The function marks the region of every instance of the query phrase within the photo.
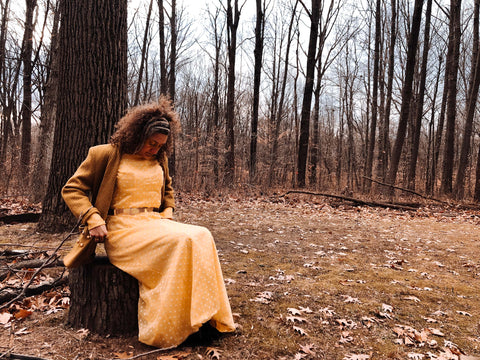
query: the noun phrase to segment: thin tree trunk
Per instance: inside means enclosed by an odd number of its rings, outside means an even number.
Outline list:
[[[448,90],[447,100],[446,123],[445,145],[444,150],[442,173],[442,178],[440,192],[449,196],[452,192],[454,152],[455,152],[455,123],[456,113],[457,85],[460,45],[460,41],[461,31],[460,27],[461,5],[461,0],[451,0],[450,5],[449,43],[448,47],[446,70],[446,86]]]
[[[160,93],[166,95],[168,90],[168,82],[166,65],[165,44],[165,32],[164,9],[163,0],[158,0],[159,16],[159,26],[160,58]]]
[[[147,60],[147,48],[148,38],[150,27],[150,21],[152,10],[153,4],[153,0],[150,0],[149,7],[147,15],[144,36],[142,46],[142,48],[138,78],[135,95],[133,105],[135,106],[139,104],[140,100],[140,93],[143,79],[143,75],[145,64]]]
[[[60,17],[58,6],[54,11],[54,15],[48,64],[48,73],[45,86],[44,102],[41,110],[40,125],[40,134],[36,152],[37,156],[32,185],[34,193],[34,201],[39,202],[43,199],[48,181],[49,170],[52,156],[54,135],[58,74],[58,29]]]
[[[460,155],[458,171],[457,172],[454,193],[457,200],[463,199],[465,190],[465,179],[466,169],[469,163],[471,141],[472,137],[473,122],[474,118],[480,83],[480,73],[479,28],[480,19],[479,18],[480,0],[475,0],[474,11],[474,16],[473,31],[474,35],[473,40],[472,66],[467,101],[467,107],[465,123]]]
[[[431,18],[432,0],[428,0],[425,18],[425,23],[423,47],[423,55],[420,76],[421,76],[415,111],[414,116],[414,129],[409,168],[407,178],[408,185],[407,188],[411,190],[415,190],[416,175],[417,161],[419,149],[421,126],[423,115],[424,96],[425,90],[428,60],[428,54],[430,46],[430,26]]]
[[[405,138],[408,121],[410,115],[410,111],[412,95],[412,87],[414,74],[417,49],[421,20],[423,0],[415,0],[414,11],[412,19],[412,25],[410,33],[408,37],[407,54],[407,60],[405,68],[405,78],[402,90],[402,101],[398,129],[392,153],[392,158],[389,170],[387,176],[387,184],[394,185],[395,183],[402,150]],[[392,189],[388,189],[388,193],[392,195]]]
[[[225,161],[225,169],[224,184],[231,187],[234,183],[235,175],[235,135],[234,131],[235,105],[235,69],[237,38],[237,31],[239,23],[240,13],[238,6],[238,0],[234,0],[234,8],[232,9],[231,0],[227,0],[227,12],[228,58],[229,62],[228,66],[227,85],[227,98],[226,121],[226,139],[225,146],[226,150]]]
[[[29,179],[31,156],[31,128],[32,106],[32,76],[33,68],[32,63],[33,41],[33,16],[35,8],[37,5],[37,0],[26,0],[26,5],[25,28],[22,49],[22,53],[21,57],[23,65],[23,100],[21,109],[22,127],[22,139],[21,162],[21,175],[25,185],[29,185]]]
[[[298,159],[297,186],[302,188],[306,186],[306,170],[309,142],[310,118],[311,106],[314,82],[314,77],[316,57],[316,52],[318,37],[320,10],[321,0],[312,0],[312,10],[310,16],[310,33],[307,57],[306,76],[301,114]]]
[[[372,106],[369,139],[369,146],[367,150],[367,157],[365,169],[365,174],[366,178],[370,179],[372,174],[375,143],[377,121],[378,99],[378,85],[380,54],[381,26],[381,0],[376,0],[375,23],[374,59],[373,86],[372,96],[371,100]],[[364,191],[369,192],[371,188],[371,182],[367,179],[365,182]]]
[[[264,6],[264,2],[262,5],[262,0],[256,0],[256,16],[255,39],[254,60],[255,58],[254,71],[253,107],[252,112],[251,127],[250,150],[249,177],[252,184],[255,180],[256,175],[257,153],[258,122],[261,74],[264,40],[264,28],[265,24],[264,15],[265,11]]]

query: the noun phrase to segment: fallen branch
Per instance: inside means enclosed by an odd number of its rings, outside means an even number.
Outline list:
[[[48,359],[33,356],[11,353],[8,351],[0,355],[0,359],[19,360],[46,360]]]
[[[45,291],[68,283],[68,276],[64,276],[63,272],[62,275],[56,279],[50,282],[45,283],[35,286],[31,286],[26,289],[17,289],[17,291],[7,291],[11,289],[2,289],[2,291],[7,290],[5,294],[0,295],[0,303],[8,302],[13,299],[7,306],[13,302],[18,300],[22,296],[27,297],[41,294]]]
[[[429,197],[409,189],[404,188],[389,184],[378,181],[365,176],[362,177],[366,179],[381,185],[389,187],[410,193],[428,200],[436,201],[445,205],[450,205],[449,203],[442,200],[431,197]]]
[[[8,307],[15,302],[26,296],[25,295],[27,290],[33,282],[36,276],[46,267],[53,263],[53,262],[58,260],[57,253],[63,245],[75,232],[83,217],[80,217],[75,225],[69,233],[60,243],[45,262],[36,271],[32,276],[29,282],[24,286],[22,290],[17,296],[6,303],[0,306],[0,310]]]
[[[417,208],[408,206],[392,204],[388,203],[382,203],[369,201],[365,201],[360,199],[337,195],[325,193],[311,192],[307,191],[295,190],[291,190],[280,196],[283,197],[289,194],[295,193],[299,194],[303,194],[319,196],[330,197],[352,202],[357,204],[375,207],[390,208],[400,210],[417,211]]]
[[[18,223],[37,222],[39,220],[41,213],[24,213],[20,214],[6,215],[0,216],[0,222],[2,222],[6,224]]]
[[[32,269],[33,268],[38,268],[44,265],[46,261],[40,260],[36,259],[38,260],[28,260],[9,265],[7,270],[0,272],[0,281],[4,280],[12,271],[17,270],[28,268]],[[44,267],[62,267],[64,266],[63,261],[57,258],[56,260],[45,265]]]

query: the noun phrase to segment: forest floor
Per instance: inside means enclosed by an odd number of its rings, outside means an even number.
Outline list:
[[[210,343],[193,347],[184,345],[172,350],[150,353],[156,349],[140,344],[137,338],[103,337],[66,326],[68,288],[63,288],[19,303],[0,314],[0,358],[7,352],[55,360],[68,359],[286,359],[480,359],[480,211],[447,209],[422,208],[415,212],[366,207],[357,207],[328,202],[325,198],[308,196],[270,197],[250,199],[220,198],[210,199],[188,197],[180,195],[175,220],[209,227],[215,237],[237,330]],[[65,234],[41,234],[36,232],[34,223],[0,225],[0,243],[55,247]],[[39,302],[51,306],[33,306]],[[63,252],[68,250],[70,243],[64,246]]]

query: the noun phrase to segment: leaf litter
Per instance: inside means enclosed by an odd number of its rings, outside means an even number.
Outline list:
[[[154,357],[158,359],[178,358],[187,359],[349,359],[459,359],[476,358],[480,351],[479,305],[476,301],[480,288],[476,281],[480,275],[480,253],[476,245],[480,217],[477,212],[452,210],[453,214],[431,208],[424,208],[416,213],[331,204],[300,196],[287,198],[263,197],[244,199],[232,196],[209,198],[180,194],[176,220],[207,226],[215,237],[231,303],[238,329],[234,334],[224,336],[208,345],[191,348],[183,346]],[[108,359],[119,353],[138,355],[151,350],[134,338],[110,338],[87,333],[83,336],[67,326],[68,288],[58,289],[58,296],[37,296],[0,313],[0,344],[7,344],[18,352],[61,360],[63,354],[74,354],[78,357]],[[18,242],[53,246],[56,241],[42,239],[43,234],[36,234],[34,224],[0,225],[0,242],[11,243]]]

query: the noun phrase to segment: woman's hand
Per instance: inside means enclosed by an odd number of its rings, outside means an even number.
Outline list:
[[[89,231],[90,236],[93,238],[96,243],[103,243],[107,237],[108,234],[107,229],[105,224],[98,226],[91,229]]]

